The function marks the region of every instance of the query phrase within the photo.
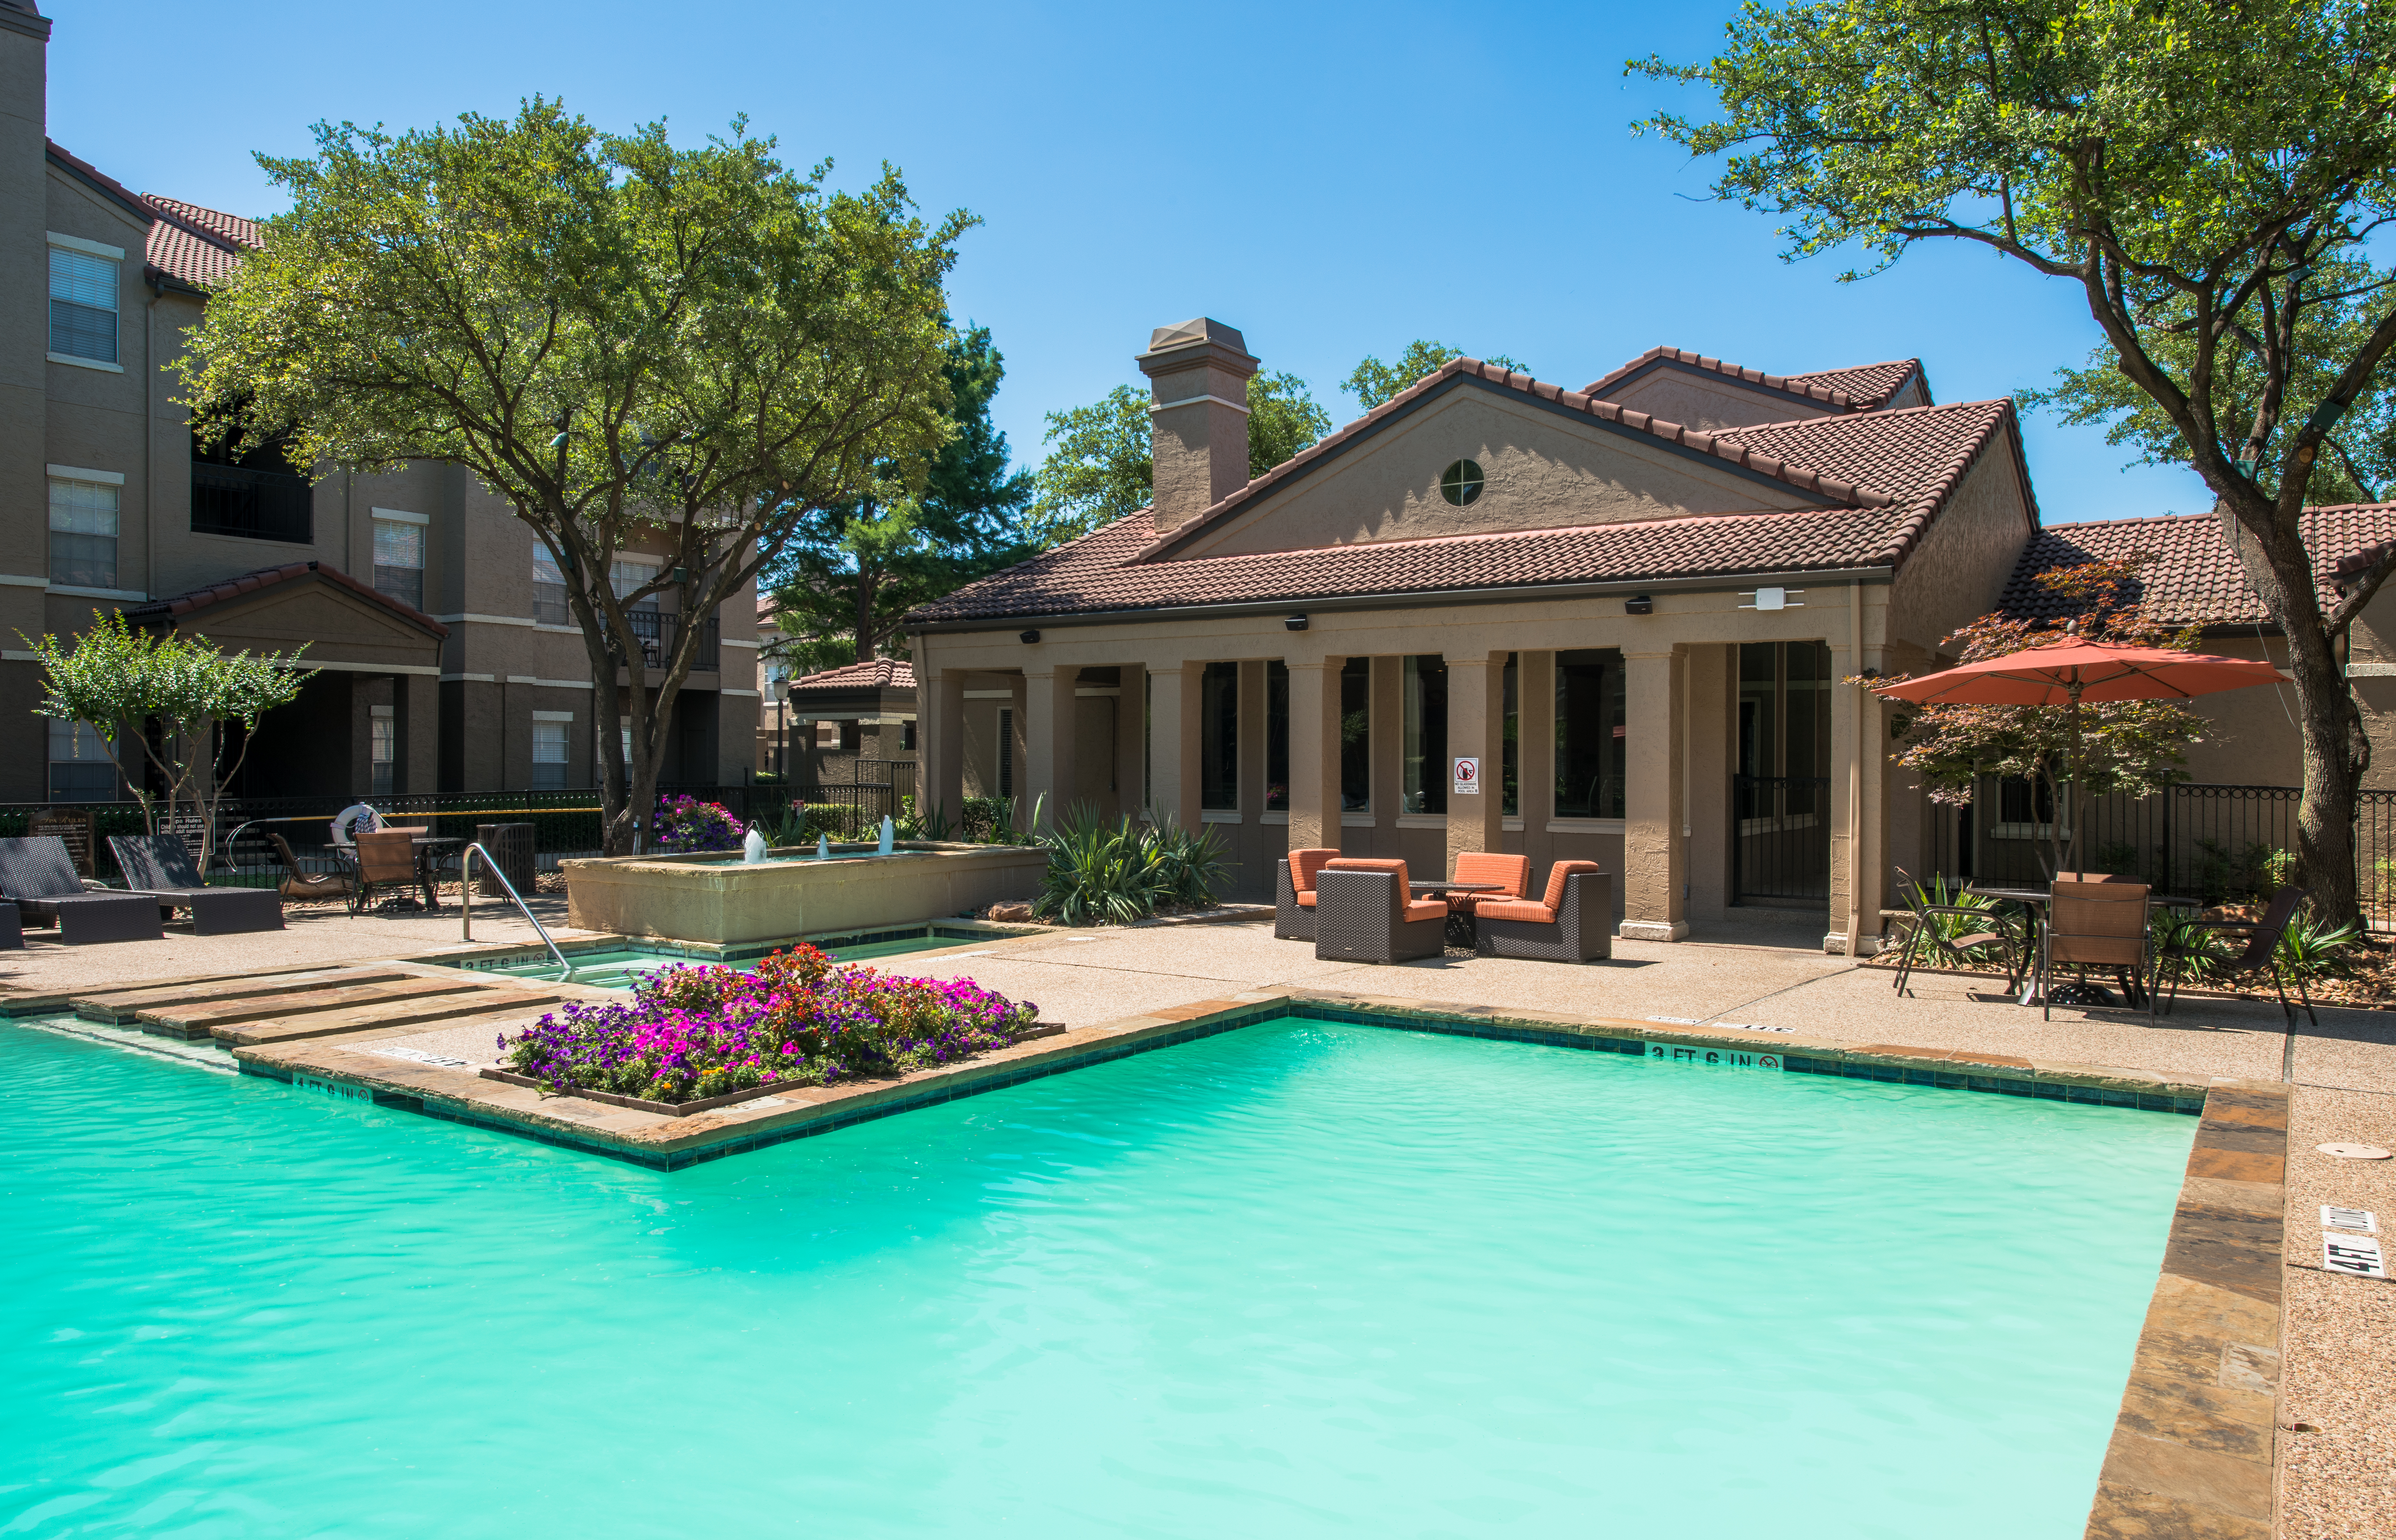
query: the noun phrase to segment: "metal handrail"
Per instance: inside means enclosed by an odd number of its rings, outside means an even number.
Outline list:
[[[480,851],[491,875],[499,881],[506,894],[535,930],[563,970],[560,982],[572,981],[576,970],[515,890],[493,854],[479,842],[471,842],[466,845],[461,863],[460,902],[462,925],[461,939],[470,942],[473,887],[473,858]]]

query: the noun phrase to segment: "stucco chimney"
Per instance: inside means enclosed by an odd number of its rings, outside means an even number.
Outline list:
[[[1153,330],[1149,350],[1135,360],[1152,386],[1152,516],[1160,534],[1176,528],[1248,482],[1246,380],[1258,371],[1258,360],[1247,353],[1239,330],[1204,317]]]

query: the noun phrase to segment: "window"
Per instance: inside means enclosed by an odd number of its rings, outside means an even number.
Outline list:
[[[1448,786],[1446,700],[1446,680],[1444,657],[1438,655],[1406,656],[1403,665],[1402,813],[1444,814]]]
[[[672,644],[659,609],[659,595],[654,592],[626,605],[626,617],[644,652],[646,667],[660,667]],[[656,561],[619,558],[611,564],[610,583],[616,596],[621,603],[656,578],[661,567]]]
[[[1521,813],[1520,797],[1519,709],[1518,677],[1519,654],[1509,654],[1503,670],[1501,763],[1502,794],[1501,816],[1519,816]]]
[[[1618,650],[1562,651],[1556,655],[1554,694],[1555,769],[1554,815],[1560,817],[1623,817],[1627,742],[1623,663]]]
[[[1285,662],[1274,658],[1266,664],[1267,721],[1266,725],[1265,810],[1286,813],[1289,806],[1289,675]]]
[[[1343,811],[1365,811],[1371,808],[1370,657],[1346,658],[1340,675],[1340,772],[1341,803]]]
[[[396,724],[393,707],[372,706],[370,710],[370,796],[386,799],[395,790]]]
[[[1201,684],[1201,810],[1235,811],[1240,806],[1237,756],[1238,665],[1234,661],[1205,664]]]
[[[118,262],[107,258],[52,246],[49,249],[49,352],[111,364],[118,363]]]
[[[400,518],[379,510],[372,520],[375,589],[379,592],[419,611],[423,609],[423,578],[426,524],[420,518]]]
[[[916,723],[912,719],[901,723],[900,733],[900,747],[902,750],[912,751],[916,749]]]
[[[563,790],[567,785],[569,735],[572,720],[571,712],[535,712],[532,724],[532,789],[536,790]]]
[[[534,619],[540,625],[572,625],[567,600],[566,580],[554,555],[545,543],[536,537],[533,558],[533,582]]]
[[[657,578],[661,565],[657,562],[618,557],[612,564],[610,573],[611,586],[617,599],[623,601]],[[640,602],[640,607],[656,608],[659,595],[652,593]]]
[[[1003,708],[998,713],[998,796],[1010,798],[1014,793],[1014,712]]]
[[[1471,459],[1458,459],[1444,471],[1441,480],[1441,492],[1445,500],[1456,506],[1466,506],[1476,500],[1484,489],[1484,480],[1482,468]]]
[[[53,719],[48,720],[48,800],[55,802],[106,802],[115,800],[119,777],[109,752],[110,737],[88,724]]]
[[[113,485],[53,476],[48,483],[49,520],[49,581],[65,586],[107,590],[116,589],[119,488]]]

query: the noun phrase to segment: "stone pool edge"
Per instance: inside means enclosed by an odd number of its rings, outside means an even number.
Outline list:
[[[631,1109],[483,1079],[477,1066],[455,1069],[382,1056],[369,1043],[311,1040],[234,1046],[233,1055],[242,1072],[340,1091],[387,1106],[668,1171],[1287,1016],[1648,1055],[1655,1044],[1679,1055],[1728,1051],[1774,1056],[1790,1071],[2190,1114],[2200,1112],[2211,1085],[2146,1071],[1891,1044],[1860,1044],[1804,1036],[1468,1006],[1428,1012],[1419,1002],[1319,990],[1296,989],[1196,1002],[1038,1039],[958,1064],[852,1086],[797,1088],[776,1094],[774,1108],[749,1103],[678,1117]]]
[[[2277,1528],[2275,1467],[2282,1345],[2286,1144],[2293,1087],[2278,1082],[2222,1081],[2211,1085],[2177,1201],[2158,1281],[2144,1321],[2084,1533],[2088,1540],[2182,1536],[2210,1540],[2270,1540]]]

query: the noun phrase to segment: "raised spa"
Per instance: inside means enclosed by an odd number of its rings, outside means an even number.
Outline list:
[[[570,923],[579,928],[628,936],[728,945],[843,930],[860,930],[968,914],[992,903],[1029,898],[1038,891],[1046,856],[1035,847],[908,842],[882,855],[873,844],[832,845],[826,859],[808,847],[776,848],[762,861],[746,861],[740,853],[651,856],[562,861],[567,886]]]

